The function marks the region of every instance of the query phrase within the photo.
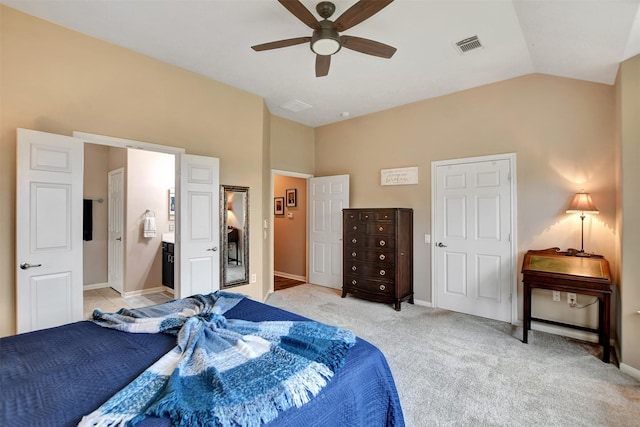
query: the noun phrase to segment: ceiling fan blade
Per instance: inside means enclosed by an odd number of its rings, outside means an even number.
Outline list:
[[[392,0],[360,0],[350,8],[343,13],[333,24],[333,28],[339,32],[344,31],[362,22],[375,14],[394,1]]]
[[[298,0],[278,0],[282,5],[301,21],[310,28],[315,30],[320,29],[320,25],[318,21],[310,11]]]
[[[346,48],[366,54],[389,59],[393,56],[397,49],[391,46],[371,40],[353,36],[341,35],[342,47]]]
[[[301,44],[306,42],[310,42],[311,37],[299,37],[295,38],[277,41],[262,44],[253,46],[251,48],[256,51],[261,51],[280,48]]]
[[[316,55],[316,63],[315,67],[316,73],[316,77],[320,77],[328,75],[329,70],[331,61],[331,55]]]

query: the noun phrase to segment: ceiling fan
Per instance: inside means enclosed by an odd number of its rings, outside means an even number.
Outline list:
[[[329,69],[332,55],[336,53],[343,47],[366,54],[390,59],[396,51],[394,47],[368,39],[352,36],[338,34],[349,29],[369,18],[394,1],[392,0],[360,0],[347,10],[334,21],[329,20],[335,11],[335,5],[328,1],[323,1],[317,4],[316,11],[324,20],[318,21],[308,9],[298,0],[278,0],[282,5],[307,26],[314,30],[311,37],[300,37],[251,46],[256,51],[260,51],[281,48],[310,42],[310,48],[316,55],[316,62],[315,67],[316,77],[327,76]]]

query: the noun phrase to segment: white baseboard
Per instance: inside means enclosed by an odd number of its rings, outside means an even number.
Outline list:
[[[554,325],[533,321],[531,323],[531,329],[539,331],[581,340],[596,343],[600,342],[599,341],[598,335],[595,333]]]
[[[159,286],[157,287],[134,291],[126,292],[121,293],[122,297],[122,298],[126,298],[131,297],[144,295],[164,292],[168,289],[164,286]]]
[[[109,283],[107,282],[103,283],[97,283],[93,284],[83,285],[83,291],[90,290],[105,288],[109,287]]]
[[[432,302],[425,301],[419,300],[414,298],[414,304],[416,305],[428,307],[433,307],[433,306]]]
[[[625,373],[639,380],[640,380],[640,370],[623,363],[620,363],[620,370]]]
[[[306,277],[304,276],[295,275],[287,273],[276,271],[274,271],[274,276],[276,276],[295,280],[302,281],[306,283],[307,281]]]

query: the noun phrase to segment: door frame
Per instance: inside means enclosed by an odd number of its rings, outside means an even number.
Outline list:
[[[275,241],[274,234],[275,216],[272,208],[269,210],[271,227],[268,227],[267,219],[265,220],[264,229],[270,228],[269,233],[270,244],[269,259],[269,289],[268,293],[274,293],[274,264],[275,260],[274,258],[275,250],[274,245]],[[311,174],[289,171],[275,169],[271,169],[270,189],[271,199],[272,201],[275,196],[274,183],[276,175],[298,178],[302,178],[306,180],[306,190],[308,195],[309,189],[309,179],[315,176]],[[308,281],[309,273],[309,255],[307,245],[305,243],[305,274]],[[307,221],[306,235],[305,237],[308,243],[309,237],[309,225]],[[305,214],[308,219],[308,206],[304,206],[306,211]]]
[[[517,323],[518,315],[518,296],[517,289],[518,281],[517,258],[517,192],[516,153],[505,153],[492,155],[452,159],[431,162],[431,235],[435,236],[436,193],[436,171],[437,167],[467,163],[473,163],[490,161],[505,160],[509,161],[510,173],[510,190],[511,202],[510,211],[511,233],[510,239],[511,273],[511,324]],[[435,268],[436,268],[435,251],[434,245],[436,244],[435,239],[431,238],[431,287],[432,303],[433,307],[438,307],[438,296],[437,292]]]
[[[181,155],[186,153],[186,150],[182,148],[162,145],[140,141],[97,134],[88,133],[79,131],[73,131],[71,136],[81,139],[84,143],[88,143],[119,148],[129,148],[175,155],[177,159]],[[176,167],[175,174],[175,181],[179,183],[179,175],[180,171]],[[179,223],[179,213],[176,211],[175,221],[177,230]],[[175,233],[176,242],[176,246],[179,247],[179,233]],[[176,189],[176,202],[180,198],[179,189]]]

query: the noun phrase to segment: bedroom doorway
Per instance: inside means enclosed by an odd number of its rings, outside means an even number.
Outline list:
[[[277,171],[273,176],[273,195],[274,199],[273,222],[273,269],[274,291],[283,289],[307,282],[307,247],[308,205],[307,200],[309,175],[282,171]]]

